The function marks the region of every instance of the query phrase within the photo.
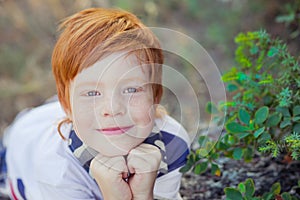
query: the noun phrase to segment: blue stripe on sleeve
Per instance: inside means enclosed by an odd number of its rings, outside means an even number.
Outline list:
[[[189,148],[187,144],[183,139],[179,137],[164,131],[161,131],[162,135],[162,140],[165,144],[166,150],[166,155],[167,159],[168,169],[169,172],[174,170],[177,169],[185,164],[187,160],[187,157],[189,153]]]
[[[25,192],[25,188],[23,183],[21,179],[17,179],[17,184],[18,190],[23,199],[26,200]]]
[[[167,170],[168,168],[167,172],[170,172],[181,167],[186,164],[188,153],[189,155],[189,149],[188,145],[183,139],[179,137],[164,131],[160,131],[160,133],[148,137],[144,142],[144,143],[155,145],[155,141],[158,140],[162,141],[164,143],[165,149],[161,149],[162,156],[163,161],[168,165]],[[162,176],[166,173],[159,172],[158,177]]]
[[[83,143],[77,136],[74,130],[73,129],[70,133],[69,139],[70,138],[72,140],[70,145],[69,146],[69,147],[71,150],[73,152],[82,145],[83,145]]]

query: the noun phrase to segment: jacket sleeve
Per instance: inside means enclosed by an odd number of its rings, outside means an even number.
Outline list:
[[[87,189],[88,188],[78,187],[78,185],[71,185],[59,186],[59,187],[40,182],[39,184],[40,192],[41,190],[42,199],[45,200],[61,199],[68,200],[99,200],[102,198],[98,198],[90,193],[92,192]]]
[[[159,199],[160,200],[165,199],[180,200],[182,199],[179,193],[180,186],[182,175],[183,174],[179,172],[179,169],[177,169],[165,175],[158,178],[157,179],[155,183],[154,190],[154,195],[155,199]]]

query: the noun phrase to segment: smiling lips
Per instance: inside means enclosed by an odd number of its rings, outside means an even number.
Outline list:
[[[96,129],[99,131],[103,134],[106,135],[120,135],[125,133],[130,129],[134,126],[133,125],[131,126],[119,127],[115,127],[100,129]]]

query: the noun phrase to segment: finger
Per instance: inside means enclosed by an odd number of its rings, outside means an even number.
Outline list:
[[[132,173],[147,173],[155,171],[158,169],[161,161],[161,155],[160,150],[156,147],[152,145],[147,144],[143,144],[130,151],[128,156],[127,158],[127,162],[128,170]]]
[[[156,161],[153,159],[145,157],[133,157],[127,161],[127,164],[129,172],[133,174],[136,173],[147,173],[155,171],[157,171],[159,167],[160,162]]]
[[[139,157],[147,159],[152,159],[150,158],[158,159],[160,162],[161,158],[161,153],[159,148],[153,145],[147,144],[142,144],[138,146],[130,151],[128,156],[129,158],[134,156],[135,157]]]
[[[128,168],[127,168],[125,159],[123,156],[113,157],[107,157],[100,154],[93,159],[94,162],[93,163],[95,166],[95,168],[105,168],[110,171],[114,171],[120,173],[124,173],[122,172],[128,173]]]

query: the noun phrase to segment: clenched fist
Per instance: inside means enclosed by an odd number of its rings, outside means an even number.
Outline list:
[[[99,154],[92,160],[91,165],[91,171],[98,184],[101,191],[103,195],[104,199],[117,199],[132,199],[136,200],[143,199],[141,200],[153,199],[153,191],[155,180],[157,176],[157,171],[159,168],[161,160],[161,154],[159,149],[155,146],[148,144],[143,143],[138,146],[130,151],[127,157],[121,156],[111,157],[107,157]]]
[[[97,183],[103,195],[104,199],[113,200],[131,200],[132,198],[131,190],[128,184],[125,180],[126,176],[127,178],[128,170],[124,156],[112,157],[106,157],[99,154],[92,160],[90,167],[91,167],[91,172]]]
[[[160,150],[156,147],[152,145],[148,144],[142,144],[137,147],[129,152],[127,159],[127,164],[129,172],[133,175],[129,179],[129,184],[132,192],[133,198],[135,200],[141,199],[145,200],[149,199],[153,199],[153,191],[155,180],[157,176],[157,171],[159,168],[161,160],[161,155]]]

